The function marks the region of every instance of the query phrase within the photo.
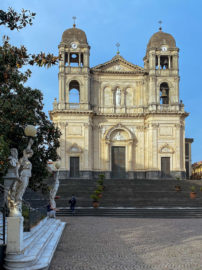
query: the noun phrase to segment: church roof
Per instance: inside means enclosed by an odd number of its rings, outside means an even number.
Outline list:
[[[176,43],[174,37],[170,34],[164,32],[160,30],[161,31],[159,31],[152,35],[147,46],[147,50],[151,48],[155,48],[159,49],[162,45],[168,45],[169,48],[176,48]]]
[[[82,43],[88,44],[86,35],[84,31],[75,27],[68,29],[63,32],[62,38],[62,42],[77,41],[82,44],[84,44]]]
[[[123,57],[118,54],[111,59],[111,60],[106,62],[102,64],[100,64],[92,68],[91,69],[92,72],[110,73],[114,73],[121,74],[119,73],[134,74],[144,74],[145,72],[144,68],[141,67],[133,64],[124,59]]]

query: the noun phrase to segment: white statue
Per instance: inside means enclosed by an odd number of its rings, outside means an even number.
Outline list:
[[[124,136],[119,132],[121,131],[117,132],[117,133],[114,137],[114,139],[120,141],[120,140],[124,140]]]
[[[21,216],[22,208],[22,198],[27,187],[29,183],[29,179],[31,176],[32,165],[30,161],[29,160],[32,156],[33,155],[33,151],[31,149],[32,143],[33,145],[33,141],[34,140],[30,139],[27,147],[23,152],[23,157],[20,159],[19,164],[19,177],[16,177],[16,179],[11,186],[9,190],[7,199],[10,212],[10,216]]]
[[[121,106],[121,90],[118,88],[117,87],[116,94],[116,106]]]
[[[50,196],[49,198],[51,207],[54,209],[56,209],[56,206],[55,197],[59,187],[59,173],[58,169],[55,173],[54,171],[54,176],[55,180],[53,188],[50,190]]]
[[[8,158],[10,166],[9,166],[7,175],[8,177],[17,178],[19,177],[18,171],[19,169],[18,154],[18,152],[16,148],[11,148],[10,153],[11,151],[11,155]]]

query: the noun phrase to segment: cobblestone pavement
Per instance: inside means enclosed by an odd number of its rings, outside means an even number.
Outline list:
[[[186,270],[202,270],[202,219],[146,219],[124,218],[98,217],[65,217],[61,219],[66,221],[67,225],[64,231],[51,264],[50,270]]]

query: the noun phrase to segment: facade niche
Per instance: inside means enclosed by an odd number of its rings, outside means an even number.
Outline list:
[[[70,82],[69,87],[69,103],[80,103],[80,88],[79,83],[75,80],[74,80]]]
[[[160,104],[169,104],[169,88],[168,84],[164,82],[165,83],[161,83],[160,88]]]

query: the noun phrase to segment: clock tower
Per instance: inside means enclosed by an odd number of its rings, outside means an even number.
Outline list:
[[[61,42],[59,45],[59,54],[61,55],[62,59],[59,66],[59,107],[62,109],[71,109],[71,107],[87,110],[90,108],[90,90],[89,63],[90,47],[88,44],[85,32],[77,28],[74,23],[73,28],[68,29],[63,33]]]
[[[148,71],[149,101],[149,107],[150,111],[157,109],[159,105],[163,104],[169,106],[179,105],[179,69],[178,64],[179,50],[176,46],[176,42],[172,35],[169,34],[162,31],[162,28],[160,27],[158,32],[153,35],[150,39],[147,48],[146,55],[144,59],[144,68]]]

